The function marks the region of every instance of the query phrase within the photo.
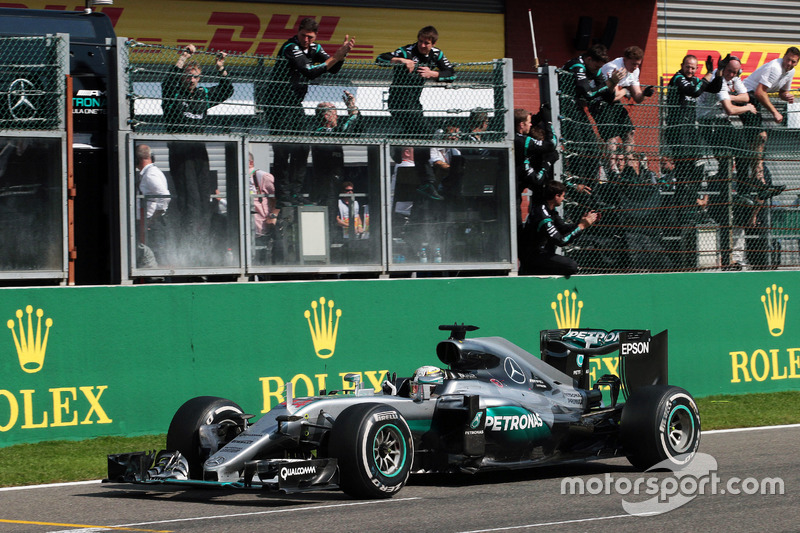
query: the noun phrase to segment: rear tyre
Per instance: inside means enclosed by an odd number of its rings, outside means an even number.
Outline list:
[[[640,388],[627,401],[622,412],[620,433],[625,454],[632,465],[643,470],[665,461],[664,467],[673,469],[681,467],[691,461],[699,447],[701,427],[698,407],[692,396],[685,390],[679,387],[654,385]]]
[[[414,453],[412,436],[409,427],[401,414],[392,407],[374,403],[350,406],[338,416],[330,433],[329,450],[331,456],[337,458],[340,475],[340,486],[345,493],[356,498],[388,498],[400,490],[406,483],[412,466]]]
[[[202,464],[208,457],[208,450],[203,450],[200,443],[199,430],[202,425],[213,424],[220,424],[220,438],[223,445],[231,440],[244,429],[243,409],[236,403],[226,399],[212,396],[194,397],[182,405],[175,414],[168,429],[167,438],[167,450],[178,450],[186,459],[189,465],[189,474],[191,479],[202,479],[203,471]]]

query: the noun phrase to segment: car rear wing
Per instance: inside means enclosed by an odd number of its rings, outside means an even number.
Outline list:
[[[617,371],[625,398],[637,389],[647,385],[668,384],[668,334],[667,329],[654,336],[649,330],[615,330],[609,331],[598,329],[559,329],[555,330],[541,330],[540,335],[541,360],[573,378],[575,386],[588,390],[590,389],[591,358],[618,352],[619,361]],[[595,381],[604,382],[606,376],[602,376]]]

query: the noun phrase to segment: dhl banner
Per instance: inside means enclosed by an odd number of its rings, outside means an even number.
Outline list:
[[[659,39],[658,43],[659,57],[659,75],[664,84],[668,83],[674,74],[679,71],[683,57],[687,55],[695,55],[698,59],[698,77],[705,75],[705,60],[709,54],[713,57],[716,65],[718,58],[725,57],[728,53],[741,59],[742,66],[742,77],[745,78],[766,62],[782,57],[789,46],[800,46],[800,42],[796,43],[777,44],[771,43],[751,43],[731,41],[702,41],[671,39]],[[800,73],[793,78],[792,89],[800,89]]]
[[[438,45],[452,62],[474,62],[502,58],[504,54],[504,19],[502,14],[396,9],[277,4],[249,2],[219,2],[176,0],[116,0],[113,6],[98,6],[97,10],[108,15],[114,25],[117,35],[143,42],[172,46],[192,43],[203,49],[220,50],[245,54],[273,55],[281,44],[294,35],[299,21],[308,16],[314,17],[321,25],[316,40],[331,54],[347,35],[356,37],[356,45],[349,57],[353,59],[373,59],[378,55],[415,41],[420,27],[434,25],[439,33]],[[0,2],[0,7],[83,11],[82,3],[53,0],[24,0],[20,2]]]

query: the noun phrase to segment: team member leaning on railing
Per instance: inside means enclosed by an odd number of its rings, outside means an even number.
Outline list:
[[[556,210],[564,201],[566,187],[562,182],[550,181],[544,186],[543,201],[535,205],[523,228],[523,241],[529,244],[520,250],[520,274],[556,275],[569,277],[577,272],[578,266],[575,260],[556,253],[556,247],[565,246],[575,241],[581,233],[590,227],[597,220],[598,214],[594,211],[590,211],[583,216],[578,224],[566,224]]]

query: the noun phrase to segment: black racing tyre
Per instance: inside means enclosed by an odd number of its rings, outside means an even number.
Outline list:
[[[692,460],[699,446],[701,429],[698,407],[692,396],[684,389],[674,386],[652,385],[637,389],[624,405],[620,425],[620,434],[624,451],[631,464],[643,470],[647,469],[663,461],[668,461],[671,468],[679,468]]]
[[[338,460],[340,479],[340,486],[345,493],[356,498],[388,498],[400,490],[406,483],[412,466],[414,453],[413,442],[410,430],[404,418],[396,409],[385,405],[371,403],[352,406],[346,409],[338,416],[330,433],[329,446],[330,455]]]
[[[203,470],[202,465],[208,455],[201,450],[199,435],[199,430],[202,425],[211,424],[220,424],[225,429],[224,442],[229,442],[244,429],[243,409],[237,404],[227,399],[211,396],[202,396],[193,398],[182,405],[175,414],[170,424],[167,435],[167,450],[177,450],[187,459],[191,479],[202,479]]]

